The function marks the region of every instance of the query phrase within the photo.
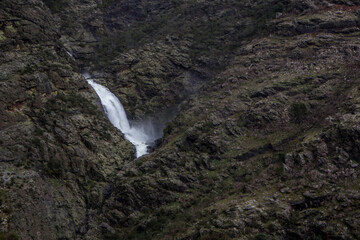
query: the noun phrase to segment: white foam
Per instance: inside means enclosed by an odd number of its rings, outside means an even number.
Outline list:
[[[117,128],[124,134],[125,138],[131,142],[136,148],[136,156],[139,157],[148,153],[148,149],[149,143],[154,142],[157,137],[153,134],[149,134],[153,131],[145,128],[147,127],[142,125],[131,126],[128,119],[125,111],[121,103],[117,97],[107,88],[95,82],[91,79],[90,75],[85,73],[84,76],[96,92],[100,99],[107,117],[113,125]]]

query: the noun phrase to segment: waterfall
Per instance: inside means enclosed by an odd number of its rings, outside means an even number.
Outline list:
[[[94,82],[91,78],[89,74],[84,74],[84,76],[100,98],[105,113],[110,122],[124,134],[125,138],[131,142],[136,148],[136,156],[139,157],[148,153],[148,146],[152,144],[159,138],[158,134],[154,134],[153,128],[152,124],[134,124],[134,127],[130,124],[125,111],[121,103],[117,97],[107,88],[99,84]]]
[[[75,59],[72,53],[71,53],[67,50],[65,48],[65,52],[69,55],[67,56],[70,56],[71,59],[75,60]]]

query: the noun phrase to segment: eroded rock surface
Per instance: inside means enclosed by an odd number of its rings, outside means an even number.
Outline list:
[[[1,237],[31,239],[357,239],[359,235],[359,140],[360,136],[359,113],[359,3],[355,1],[207,1],[77,1],[3,0],[0,4],[0,162],[1,182],[0,195]],[[91,71],[97,81],[105,85],[120,98],[131,118],[140,119],[177,109],[177,116],[164,130],[164,136],[154,152],[138,159],[134,157],[135,149],[105,118],[96,95],[79,72],[83,70]]]

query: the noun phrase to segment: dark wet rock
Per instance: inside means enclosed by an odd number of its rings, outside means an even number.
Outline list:
[[[265,153],[265,152],[273,150],[273,146],[270,144],[269,144],[257,149],[253,149],[248,152],[245,153],[235,158],[240,161],[244,161],[250,158],[257,156],[257,155]]]
[[[149,153],[154,152],[156,148],[160,146],[163,140],[164,139],[160,138],[156,140],[154,142],[148,146],[148,151]]]
[[[313,197],[315,198],[310,197],[306,197],[305,200],[298,202],[292,203],[291,206],[294,210],[303,210],[309,208],[315,208],[320,206],[326,201],[329,199],[329,196],[321,196],[319,197]]]

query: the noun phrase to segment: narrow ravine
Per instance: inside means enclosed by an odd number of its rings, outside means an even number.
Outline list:
[[[88,74],[83,74],[87,81],[92,87],[95,91],[99,97],[105,113],[110,122],[124,134],[125,138],[131,142],[135,146],[136,150],[136,156],[137,158],[144,155],[148,153],[148,147],[153,145],[156,140],[162,137],[162,134],[155,130],[154,125],[146,121],[142,123],[131,124],[128,119],[125,111],[123,106],[117,97],[107,88],[99,84],[94,82]]]

